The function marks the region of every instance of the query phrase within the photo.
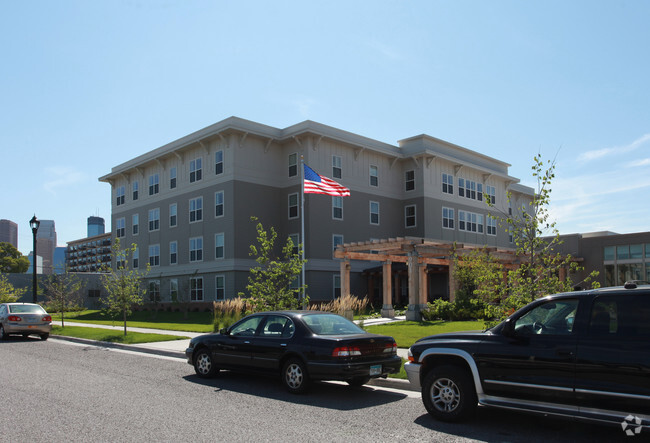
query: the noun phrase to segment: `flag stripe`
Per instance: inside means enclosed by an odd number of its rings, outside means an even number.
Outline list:
[[[350,196],[350,190],[335,181],[323,176],[319,175],[305,164],[304,165],[304,171],[305,175],[304,184],[304,192],[309,193],[322,194],[336,196]]]

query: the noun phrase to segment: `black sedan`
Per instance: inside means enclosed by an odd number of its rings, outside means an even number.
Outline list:
[[[343,380],[354,386],[360,386],[372,379],[400,371],[401,359],[396,353],[397,347],[392,337],[368,333],[352,322],[340,316],[331,313],[314,311],[280,311],[251,314],[220,333],[203,335],[192,339],[186,353],[189,364],[193,365],[199,377],[212,377],[221,369],[255,372],[264,374],[279,373],[283,384],[291,393],[303,393],[313,380]]]

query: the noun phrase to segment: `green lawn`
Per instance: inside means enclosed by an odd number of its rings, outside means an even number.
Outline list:
[[[187,339],[187,337],[163,334],[141,333],[128,331],[128,326],[126,337],[122,329],[118,330],[99,328],[88,327],[70,326],[61,327],[53,324],[51,334],[65,336],[101,341],[128,344],[148,343],[155,342]]]
[[[212,332],[212,313],[208,312],[190,312],[185,319],[183,312],[174,312],[160,311],[156,313],[149,311],[137,311],[127,318],[127,327],[136,327],[169,330],[174,331],[184,331],[204,333]],[[65,313],[64,322],[77,322],[117,326],[123,325],[122,319],[114,319],[107,316],[100,311],[96,310],[87,310],[76,313]],[[61,320],[60,315],[56,313],[51,313],[53,320]]]
[[[425,321],[421,322],[407,321],[401,321],[381,325],[367,326],[363,328],[369,332],[379,334],[392,336],[395,340],[399,348],[408,348],[420,338],[431,335],[449,332],[457,332],[464,331],[481,330],[485,329],[484,321]]]

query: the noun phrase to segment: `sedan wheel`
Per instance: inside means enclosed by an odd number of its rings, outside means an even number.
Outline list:
[[[3,325],[0,324],[0,340],[4,340],[8,338],[8,335],[7,335],[3,326]]]
[[[285,363],[282,373],[282,381],[289,392],[296,394],[304,393],[307,389],[309,384],[309,378],[304,364],[301,360],[295,359],[291,359]]]
[[[477,404],[477,398],[472,379],[465,369],[457,366],[441,366],[432,370],[425,378],[422,387],[422,400],[428,412],[435,418],[444,421],[458,421],[467,418],[475,411]]]
[[[194,365],[195,371],[197,375],[203,378],[209,378],[214,376],[218,372],[218,368],[215,367],[212,356],[207,349],[202,349],[197,352],[194,358]]]

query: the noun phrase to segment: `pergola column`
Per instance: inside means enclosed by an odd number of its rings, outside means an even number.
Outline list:
[[[345,259],[340,262],[340,269],[341,291],[341,296],[346,296],[350,295],[350,263],[349,259]]]
[[[454,303],[455,299],[457,288],[457,282],[455,278],[455,264],[454,260],[449,260],[448,271],[449,295],[449,301]]]
[[[395,316],[395,313],[392,302],[392,270],[391,261],[389,260],[384,262],[382,266],[383,290],[383,306],[381,312],[381,316],[387,318],[391,318]]]
[[[420,266],[418,262],[418,257],[417,252],[413,250],[408,253],[408,260],[407,262],[408,266],[409,304],[406,313],[406,319],[412,321],[420,321],[421,317],[419,310],[420,287]]]

